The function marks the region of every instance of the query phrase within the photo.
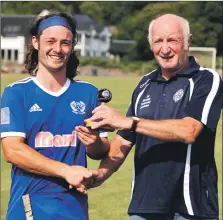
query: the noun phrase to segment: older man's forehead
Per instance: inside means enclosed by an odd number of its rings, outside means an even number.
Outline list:
[[[153,36],[164,35],[174,35],[178,36],[183,34],[183,26],[181,22],[176,20],[175,21],[171,19],[172,20],[165,20],[167,21],[162,20],[158,20],[154,22],[154,24],[152,28],[152,34]]]
[[[154,26],[158,25],[161,26],[161,25],[163,26],[167,25],[171,26],[175,27],[173,26],[178,26],[182,28],[183,27],[182,18],[179,17],[174,15],[165,15],[163,16],[162,16],[158,18],[154,21]]]
[[[182,20],[182,18],[176,15],[172,14],[167,14],[163,15],[155,19],[155,21],[165,21],[163,22],[172,21],[181,22]]]

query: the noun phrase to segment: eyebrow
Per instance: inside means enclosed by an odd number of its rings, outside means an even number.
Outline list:
[[[53,37],[48,37],[44,38],[44,40],[55,40],[55,38]]]
[[[174,34],[170,34],[172,35],[167,36],[167,38],[180,38],[182,37]],[[154,36],[153,39],[155,40],[164,38],[161,36]]]
[[[56,38],[52,37],[48,37],[43,40],[58,40]],[[61,39],[60,41],[72,42],[72,40],[66,39]]]
[[[174,37],[181,38],[181,36],[179,35],[173,34],[168,36],[169,37]]]

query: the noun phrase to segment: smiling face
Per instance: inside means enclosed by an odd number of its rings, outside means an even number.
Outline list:
[[[167,15],[159,18],[155,21],[152,27],[152,49],[154,53],[155,58],[159,64],[161,68],[163,73],[170,74],[180,70],[187,64],[187,57],[188,49],[185,49],[184,40],[183,24],[181,20],[176,16]]]
[[[59,72],[63,71],[66,72],[66,66],[73,48],[72,37],[73,37],[72,33],[68,28],[61,26],[52,26],[42,31],[42,33],[39,40],[34,36],[33,36],[32,40],[34,48],[38,50],[39,69],[44,68],[48,70],[50,72]]]

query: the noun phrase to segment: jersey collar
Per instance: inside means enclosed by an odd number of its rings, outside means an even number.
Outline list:
[[[50,95],[57,97],[58,97],[64,93],[69,87],[71,82],[70,79],[67,78],[67,79],[63,87],[57,92],[53,92],[49,90],[42,86],[36,78],[37,77],[33,77],[33,82],[42,90]]]

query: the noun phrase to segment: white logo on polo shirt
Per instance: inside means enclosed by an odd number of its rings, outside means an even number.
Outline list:
[[[174,94],[173,99],[175,103],[182,99],[182,98],[184,94],[184,90],[182,89],[180,89]]]
[[[150,103],[151,103],[151,99],[150,95],[147,95],[146,98],[143,99],[141,105],[140,104],[140,109],[147,107],[149,107]]]
[[[140,88],[142,88],[146,85],[147,85],[150,80],[149,78],[146,82],[140,85]]]

